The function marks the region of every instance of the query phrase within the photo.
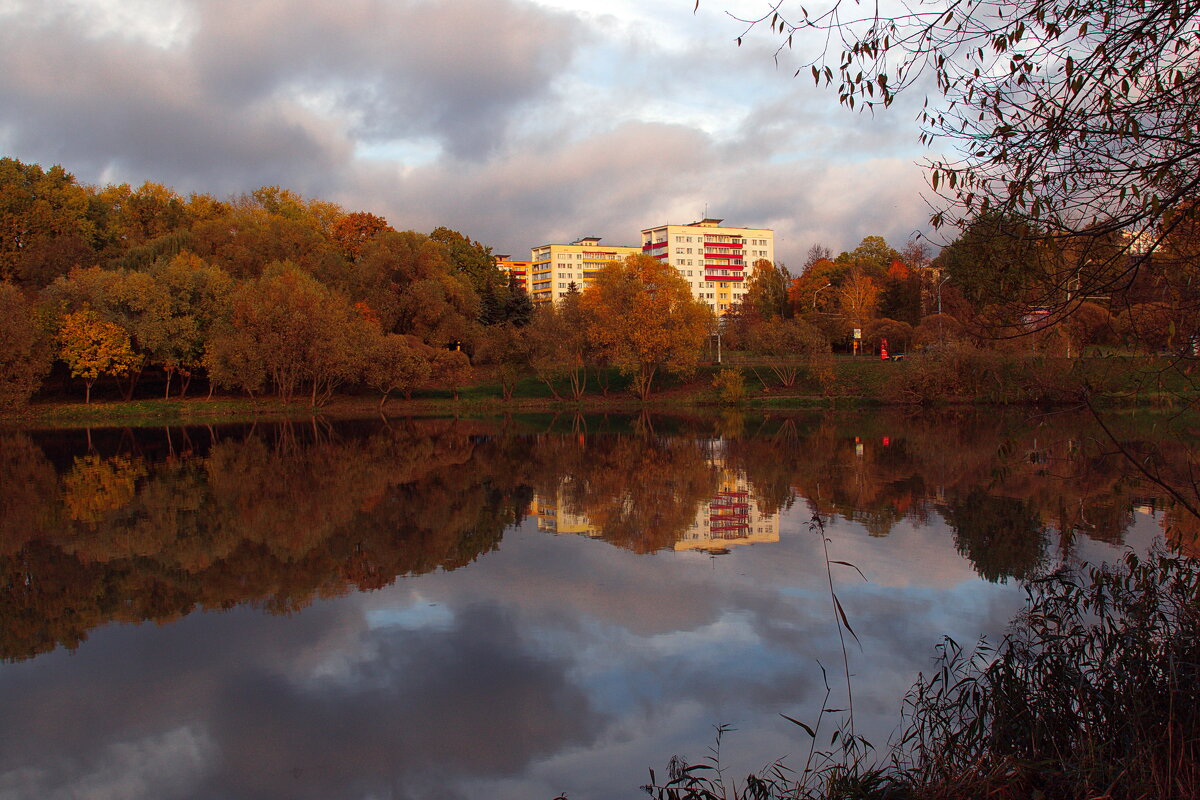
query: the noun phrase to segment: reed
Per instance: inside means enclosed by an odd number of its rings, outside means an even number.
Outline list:
[[[948,638],[938,646],[934,671],[916,680],[904,700],[902,733],[879,754],[863,738],[851,735],[852,712],[846,712],[826,749],[811,751],[806,765],[797,773],[779,761],[740,782],[727,785],[721,769],[719,745],[700,765],[673,758],[662,784],[653,776],[643,791],[658,800],[849,800],[988,798],[1043,798],[1047,800],[1131,800],[1200,797],[1200,563],[1156,548],[1144,556],[1129,552],[1116,565],[1081,565],[1026,582],[1026,604],[997,646],[982,640],[968,650]],[[816,742],[821,718],[815,727],[792,720]]]

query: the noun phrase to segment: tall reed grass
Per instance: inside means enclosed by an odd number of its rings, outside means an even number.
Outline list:
[[[1200,798],[1200,563],[1159,549],[1144,556],[1128,553],[1118,564],[1067,568],[1026,583],[1026,604],[997,646],[982,640],[969,651],[948,638],[937,649],[936,669],[917,679],[904,700],[902,733],[879,754],[864,739],[850,734],[852,720],[842,719],[827,748],[810,752],[807,764],[795,770],[780,761],[738,783],[725,781],[718,749],[696,766],[674,758],[660,783],[654,773],[644,791],[658,800],[845,800],[985,798],[1041,798],[1048,800],[1141,800],[1145,798]],[[793,720],[814,741],[825,738],[818,728]]]

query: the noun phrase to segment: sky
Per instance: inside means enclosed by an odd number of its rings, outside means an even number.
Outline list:
[[[774,229],[777,259],[797,269],[813,243],[847,251],[868,235],[881,235],[898,248],[929,218],[916,115],[924,96],[908,95],[875,117],[839,107],[833,89],[817,89],[796,67],[815,52],[802,41],[775,61],[778,39],[762,26],[736,45],[744,26],[733,18],[761,14],[767,3],[731,0],[640,0],[54,0],[0,0],[0,154],[43,165],[60,164],[86,184],[161,182],[184,194],[199,192],[226,197],[273,185],[386,217],[393,227],[427,232],[445,224],[514,257],[527,258],[530,247],[594,234],[610,244],[635,244],[642,228],[717,216],[730,225]]]

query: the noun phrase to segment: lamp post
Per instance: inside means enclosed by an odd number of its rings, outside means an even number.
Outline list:
[[[941,293],[942,287],[950,278],[950,276],[946,276],[937,284],[937,295],[938,309],[937,313],[940,315],[942,312],[942,297]]]
[[[814,293],[814,299],[813,306],[815,312],[817,309],[817,298],[820,291],[830,287],[833,285],[831,283],[827,283],[827,284],[817,289]]]

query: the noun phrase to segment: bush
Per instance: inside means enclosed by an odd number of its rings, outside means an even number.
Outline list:
[[[724,405],[738,405],[744,401],[746,393],[744,378],[740,370],[727,368],[719,371],[712,380],[712,385],[717,391],[718,400]]]

